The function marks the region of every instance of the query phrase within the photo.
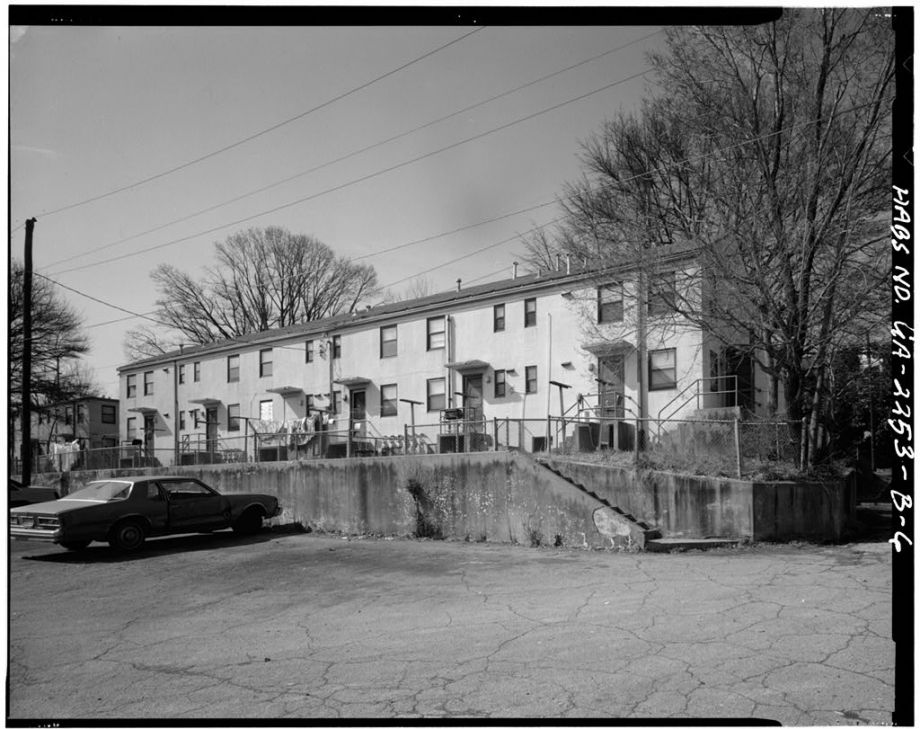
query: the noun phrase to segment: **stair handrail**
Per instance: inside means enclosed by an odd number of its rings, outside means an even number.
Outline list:
[[[734,392],[736,405],[738,398],[738,375],[722,375],[722,376],[698,378],[692,382],[660,409],[658,413],[658,421],[664,420],[669,421],[689,403],[695,400],[698,410],[699,408],[700,394],[700,384],[712,380],[727,380],[731,379],[734,383],[734,388],[725,390],[715,390],[708,394],[718,395],[722,395]],[[684,400],[679,407],[669,414],[667,418],[662,418],[662,414],[676,401],[693,388],[696,388],[695,397]]]

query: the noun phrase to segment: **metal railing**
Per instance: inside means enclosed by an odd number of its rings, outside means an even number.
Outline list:
[[[735,407],[738,403],[738,375],[726,375],[724,376],[699,378],[692,382],[661,408],[658,413],[658,420],[671,420],[690,403],[695,403],[697,410],[716,407]],[[700,389],[708,382],[717,382],[717,387],[721,387],[723,382],[731,381],[731,387],[724,389]],[[676,405],[672,410],[665,415],[666,411]]]

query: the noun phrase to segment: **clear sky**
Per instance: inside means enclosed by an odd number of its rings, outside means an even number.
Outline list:
[[[339,254],[374,265],[381,284],[401,294],[416,276],[428,280],[432,292],[506,277],[523,250],[517,236],[560,215],[553,202],[565,183],[580,176],[579,144],[612,115],[634,108],[650,81],[645,52],[662,47],[663,35],[656,26],[484,26],[427,27],[98,27],[12,26],[10,41],[10,144],[12,257],[22,259],[25,219],[35,216],[34,269],[68,287],[59,291],[82,315],[93,348],[87,360],[106,395],[118,397],[116,367],[126,362],[122,346],[125,332],[141,320],[75,293],[79,291],[135,313],[153,313],[157,294],[148,272],[167,261],[198,277],[213,259],[213,244],[239,229],[276,225],[315,236]],[[597,56],[601,57],[510,94],[516,88]],[[533,209],[459,232],[451,231],[529,208]],[[498,99],[459,114],[454,113],[498,95]]]

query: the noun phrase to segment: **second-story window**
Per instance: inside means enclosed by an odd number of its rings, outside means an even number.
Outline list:
[[[615,283],[599,287],[598,292],[598,323],[623,322],[623,293],[622,284]]]
[[[648,310],[649,316],[660,316],[674,312],[676,305],[676,271],[668,271],[657,274],[650,278],[648,294]]]
[[[532,298],[524,300],[524,327],[531,327],[536,326],[537,320],[537,302],[536,298]]]
[[[126,398],[132,398],[136,397],[137,389],[136,374],[129,374],[126,378]]]
[[[145,396],[153,395],[154,391],[153,378],[154,373],[152,371],[144,373],[144,392],[143,390]]]
[[[315,349],[314,340],[307,340],[305,344],[305,362],[310,363],[314,361]]]
[[[397,356],[397,325],[391,325],[380,328],[380,358]]]
[[[260,377],[268,377],[272,375],[273,364],[272,361],[272,349],[264,349],[259,351],[259,373]]]
[[[178,366],[178,384],[185,384],[185,365],[183,364]]]
[[[332,338],[332,358],[337,359],[341,358],[341,335],[334,335]]]
[[[193,382],[199,382],[201,373],[200,362],[193,362]]]
[[[536,393],[537,391],[537,366],[525,366],[525,392],[529,394]]]
[[[446,342],[446,332],[445,328],[446,316],[427,318],[427,350],[444,349]]]
[[[227,382],[239,382],[239,355],[230,355],[227,359]]]
[[[493,307],[493,332],[505,331],[505,304],[498,304]]]

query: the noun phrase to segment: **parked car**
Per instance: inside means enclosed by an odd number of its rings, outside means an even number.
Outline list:
[[[10,509],[10,533],[13,538],[52,542],[72,550],[83,549],[93,541],[108,541],[111,546],[122,551],[135,551],[141,548],[147,537],[179,533],[208,532],[229,528],[240,534],[252,534],[262,528],[264,519],[281,514],[281,508],[276,497],[262,494],[221,494],[196,479],[178,476],[147,476],[95,481],[59,500]]]
[[[55,489],[48,487],[27,487],[17,480],[13,479],[9,479],[9,507],[17,507],[25,505],[54,500],[59,498],[59,494]]]

